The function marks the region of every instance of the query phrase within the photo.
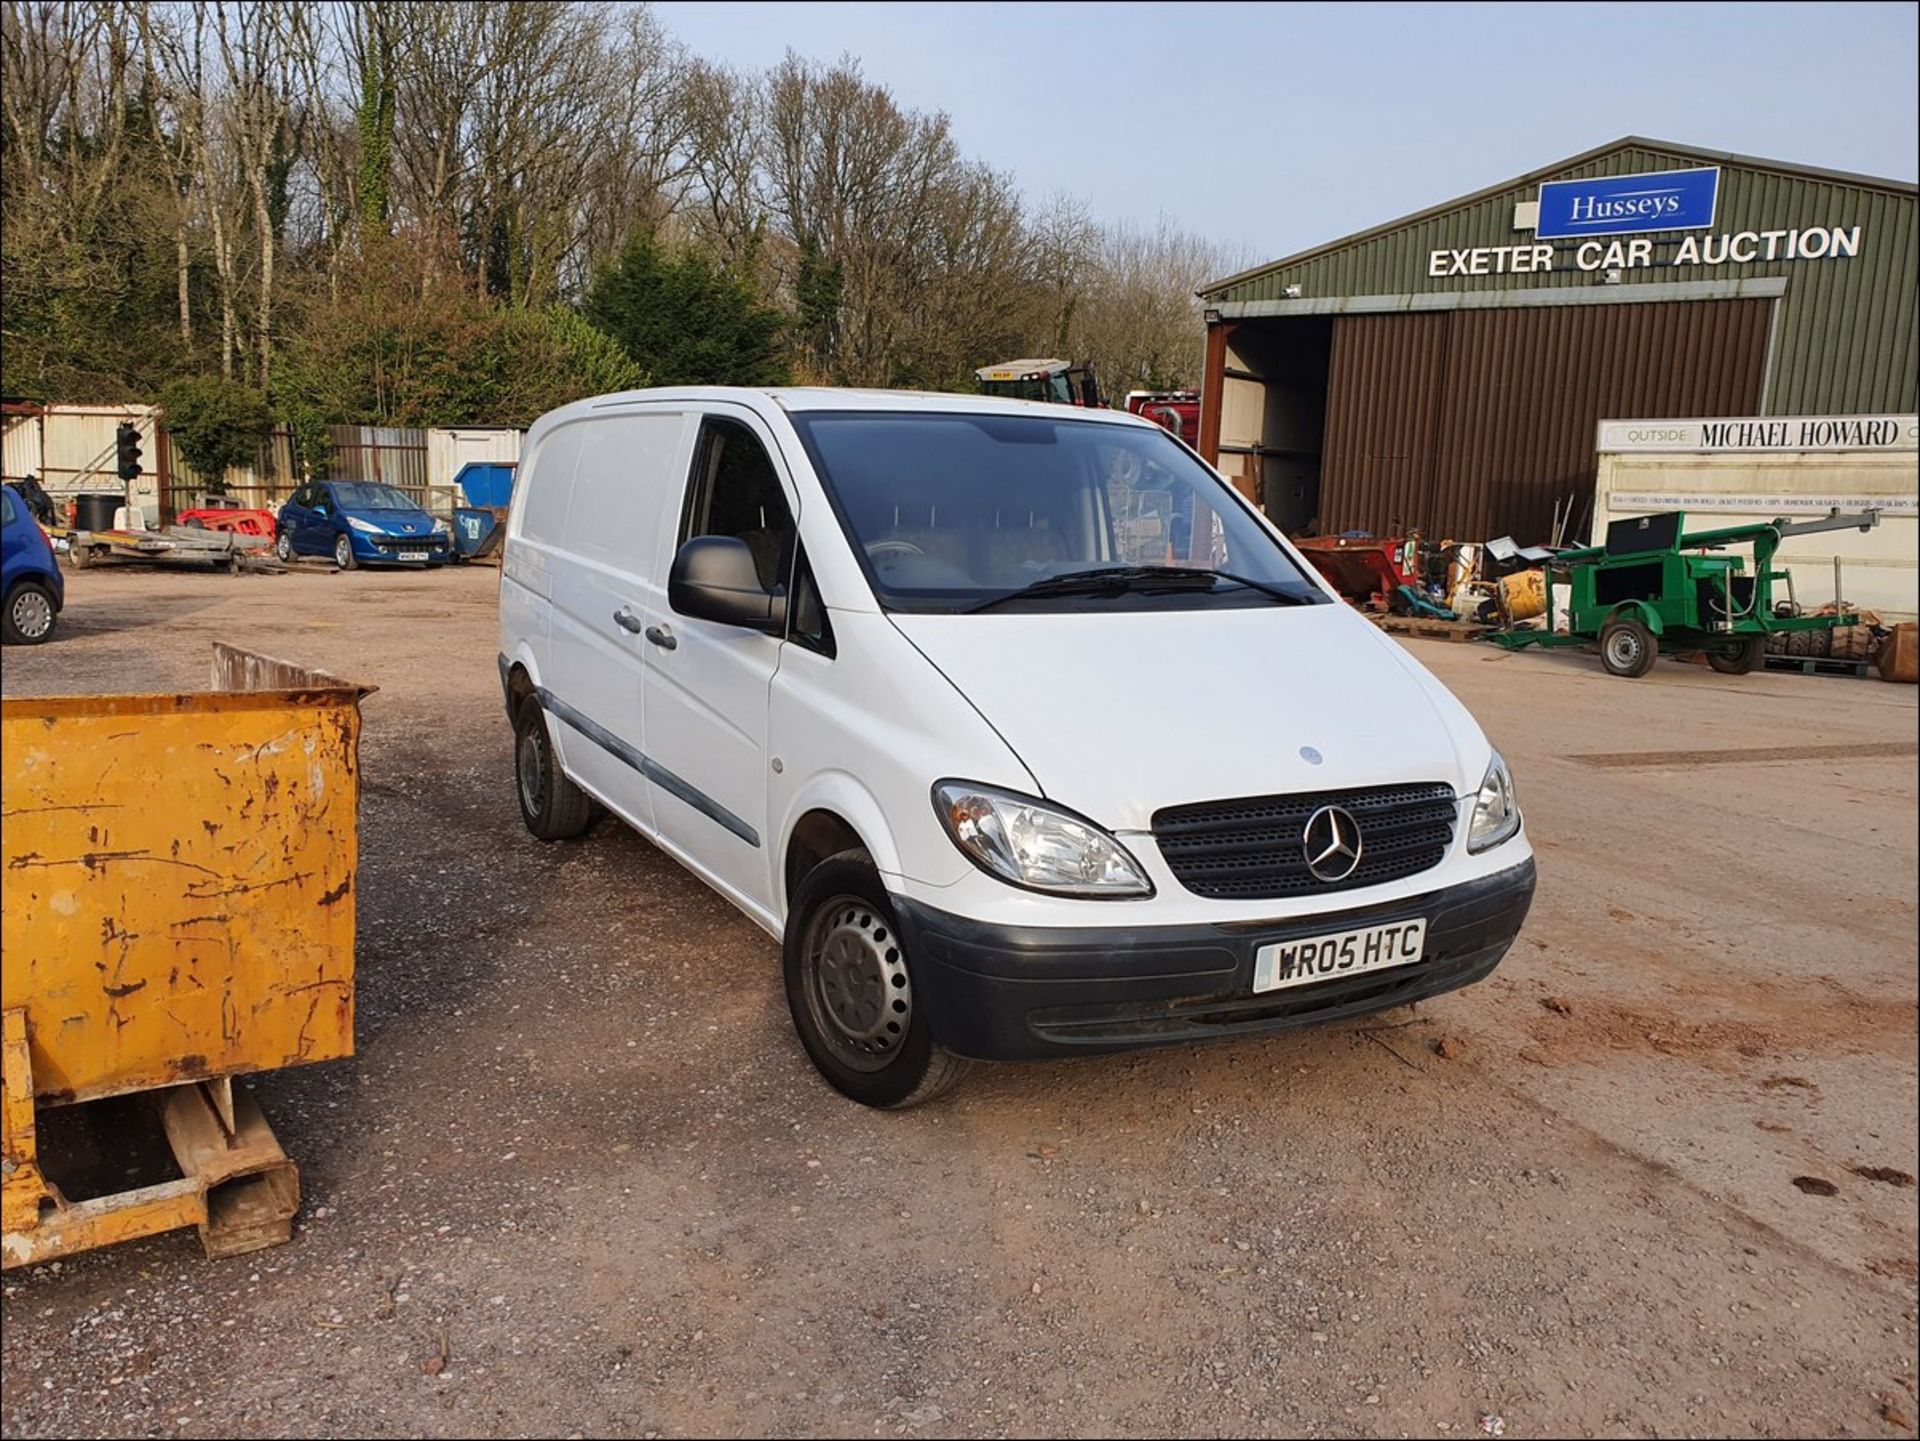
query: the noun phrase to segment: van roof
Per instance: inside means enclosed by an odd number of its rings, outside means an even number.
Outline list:
[[[817,411],[919,412],[1014,414],[1074,410],[1076,418],[1123,424],[1149,424],[1122,410],[1078,409],[1051,402],[940,392],[822,387],[678,387],[635,390],[589,398],[574,404],[582,409],[596,409],[643,401],[684,401],[703,402],[764,396],[790,413]]]

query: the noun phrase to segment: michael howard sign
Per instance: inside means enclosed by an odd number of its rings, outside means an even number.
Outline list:
[[[1706,228],[1714,223],[1720,169],[1712,167],[1542,183],[1539,192],[1538,239],[1555,239]]]

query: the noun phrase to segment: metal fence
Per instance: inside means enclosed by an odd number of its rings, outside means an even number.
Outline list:
[[[5,417],[0,479],[15,481],[33,473],[57,500],[92,491],[127,493],[130,503],[145,508],[150,523],[168,523],[179,513],[209,504],[276,510],[302,484],[293,433],[281,425],[262,438],[253,464],[231,467],[216,480],[189,467],[168,435],[155,408],[147,406],[32,406],[9,403]],[[429,431],[420,428],[332,425],[325,428],[329,451],[324,470],[313,477],[345,481],[375,481],[395,486],[428,511],[446,517],[461,500],[450,474],[433,483]],[[518,456],[518,433],[497,428],[439,433],[449,464],[476,448],[485,455]],[[143,452],[143,475],[129,487],[115,472],[115,431],[128,420],[140,430]],[[489,439],[494,429],[511,441]],[[466,451],[451,441],[467,441]]]

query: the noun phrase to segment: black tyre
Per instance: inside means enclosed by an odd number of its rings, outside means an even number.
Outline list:
[[[803,1045],[818,1070],[841,1094],[870,1107],[889,1109],[913,1106],[941,1094],[959,1080],[970,1064],[934,1043],[923,1007],[916,1005],[904,940],[881,880],[864,851],[845,851],[819,864],[801,881],[792,899],[783,947],[785,983],[791,1014]]]
[[[1766,637],[1759,635],[1741,638],[1737,649],[1730,652],[1710,651],[1706,655],[1709,666],[1717,672],[1730,675],[1742,675],[1750,673],[1761,665],[1766,652],[1765,647]]]
[[[336,536],[332,552],[337,569],[344,571],[354,569],[357,563],[350,536],[344,531]]]
[[[523,820],[532,836],[547,842],[576,838],[590,828],[595,817],[592,799],[561,771],[551,740],[547,717],[536,699],[528,696],[520,706],[515,723],[515,766],[516,788]]]
[[[277,558],[284,563],[291,563],[294,557],[290,536],[288,532],[283,529],[276,534],[274,549]]]
[[[1811,632],[1804,630],[1797,630],[1789,633],[1787,651],[1789,655],[1800,658],[1808,657],[1811,653]]]
[[[6,595],[4,609],[0,614],[0,633],[7,644],[40,644],[51,638],[57,623],[58,611],[51,590],[41,582],[29,579],[18,582]]]
[[[1658,655],[1657,643],[1651,631],[1640,621],[1625,617],[1615,617],[1607,622],[1600,632],[1599,645],[1603,665],[1609,673],[1626,678],[1637,678],[1645,675],[1652,667]]]
[[[194,517],[189,519],[186,523],[187,528],[199,530],[205,530],[206,526],[204,521],[198,517]]]

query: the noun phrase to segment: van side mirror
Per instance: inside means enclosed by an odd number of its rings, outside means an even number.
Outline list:
[[[680,615],[772,633],[785,630],[787,596],[763,590],[752,551],[744,541],[732,536],[705,536],[687,540],[676,553],[669,572],[668,597],[670,608]]]

